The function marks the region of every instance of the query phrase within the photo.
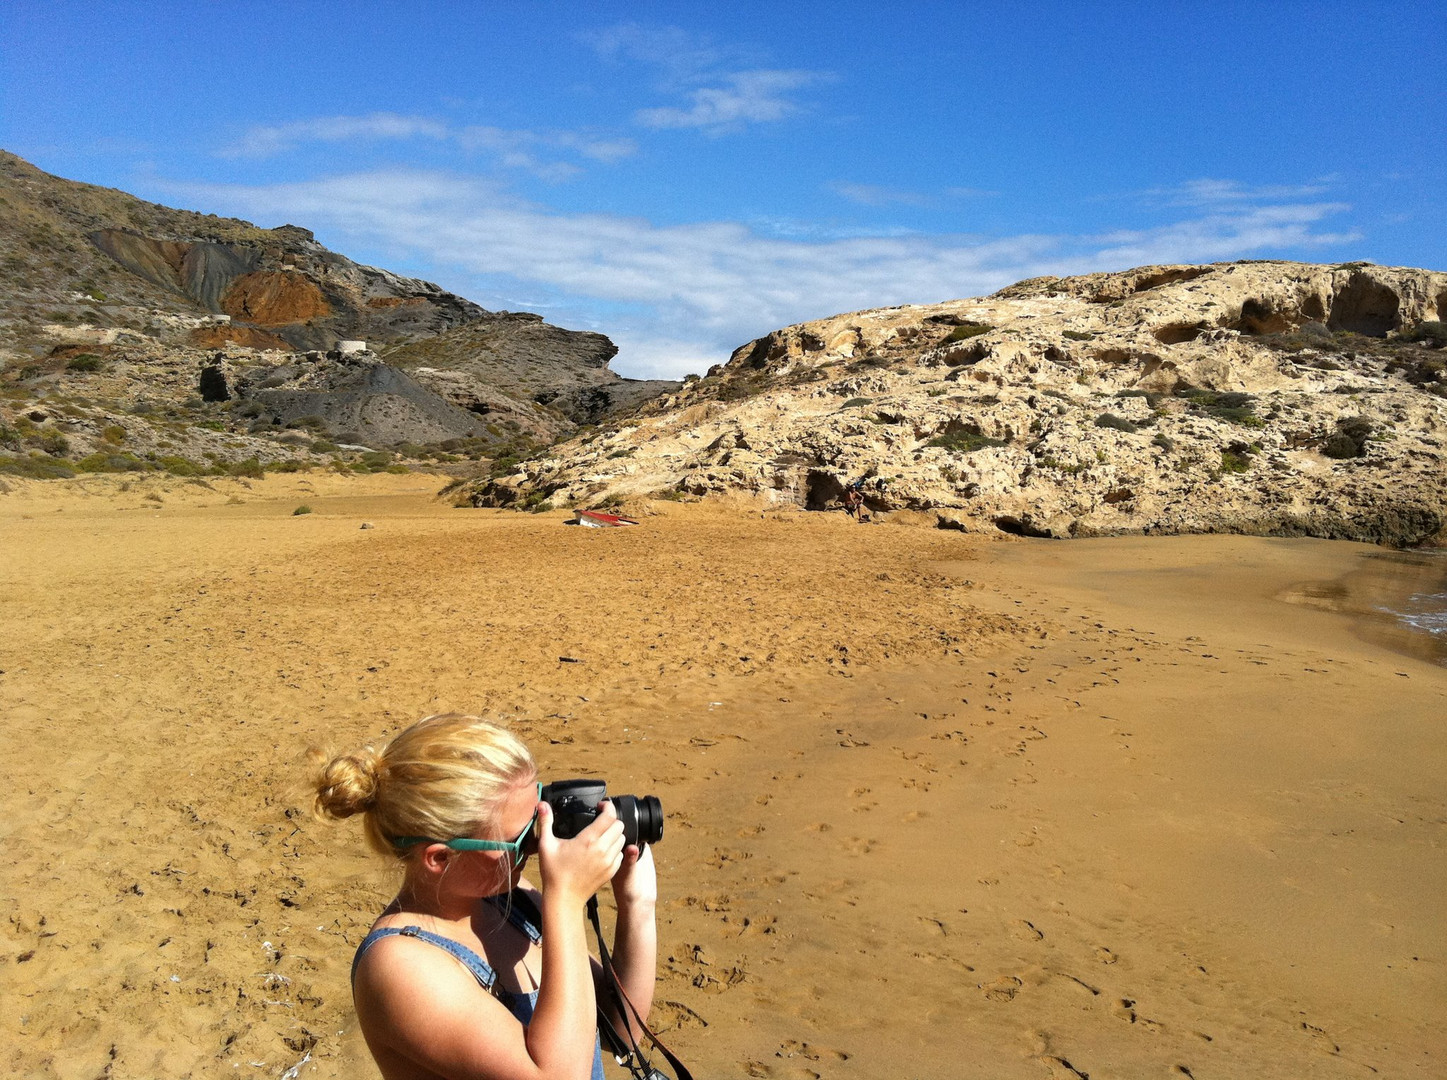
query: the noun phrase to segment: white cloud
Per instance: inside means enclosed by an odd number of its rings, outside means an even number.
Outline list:
[[[256,158],[274,156],[306,143],[329,143],[363,141],[406,140],[421,138],[440,140],[450,137],[447,125],[430,118],[380,112],[362,116],[340,116],[317,118],[280,125],[251,127],[239,141],[221,150],[223,156]]]
[[[279,126],[259,126],[249,129],[240,140],[222,149],[221,157],[270,158],[310,143],[349,143],[424,139],[450,143],[467,153],[488,154],[502,168],[524,172],[552,182],[572,179],[582,171],[578,165],[558,158],[565,154],[611,165],[637,152],[637,143],[632,139],[580,131],[553,130],[539,131],[513,130],[483,125],[458,127],[434,118],[375,113],[364,116],[341,116],[312,119]]]
[[[635,23],[627,23],[581,34],[580,38],[606,60],[629,60],[661,69],[673,79],[681,81],[695,80],[702,73],[736,62],[741,58],[726,55],[725,51],[678,27],[664,26],[646,26]]]
[[[832,78],[823,72],[770,68],[738,46],[721,46],[679,27],[625,23],[579,36],[605,60],[628,61],[656,70],[666,93],[681,95],[687,103],[640,109],[633,114],[634,123],[649,129],[697,129],[715,135],[742,130],[746,125],[777,122],[804,111],[794,93]]]
[[[1026,277],[1115,269],[1150,263],[1222,260],[1348,242],[1355,233],[1321,231],[1319,223],[1348,209],[1341,204],[1284,204],[1191,216],[1159,227],[1080,236],[1027,234],[993,238],[913,235],[803,239],[768,236],[740,223],[712,222],[660,226],[643,219],[606,214],[560,213],[508,194],[492,184],[435,172],[399,171],[349,175],[292,185],[173,187],[193,201],[265,222],[300,221],[345,253],[381,251],[386,259],[429,267],[426,276],[441,278],[486,306],[510,307],[525,295],[554,322],[606,332],[623,346],[615,368],[626,375],[681,375],[719,361],[752,337],[791,323],[863,308],[976,296]]]
[[[827,185],[828,189],[845,200],[870,207],[878,207],[893,204],[920,207],[928,207],[935,204],[935,198],[926,194],[874,184],[837,181]]]
[[[1186,207],[1210,207],[1290,200],[1313,199],[1329,191],[1329,178],[1309,184],[1277,185],[1245,185],[1236,180],[1207,178],[1197,178],[1169,187],[1157,188],[1131,193],[1128,197],[1144,199],[1169,206]]]
[[[716,133],[740,129],[747,124],[779,121],[799,112],[801,107],[787,95],[818,81],[820,77],[811,72],[784,70],[751,70],[727,74],[716,80],[722,84],[693,89],[687,95],[691,103],[687,108],[661,107],[640,110],[633,115],[640,125],[651,128],[697,128]]]
[[[974,199],[994,196],[996,192],[966,187],[948,187],[936,194],[916,191],[875,184],[840,181],[835,181],[825,186],[832,192],[848,201],[871,207],[879,207],[894,204],[924,208],[936,207],[945,199]]]

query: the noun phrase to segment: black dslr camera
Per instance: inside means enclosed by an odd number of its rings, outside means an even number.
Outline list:
[[[637,845],[658,843],[663,833],[663,816],[660,800],[655,796],[624,795],[607,797],[605,782],[591,779],[574,779],[553,782],[543,786],[540,797],[553,808],[553,832],[556,837],[565,839],[574,837],[597,817],[599,804],[605,799],[613,804],[623,824],[626,844]]]

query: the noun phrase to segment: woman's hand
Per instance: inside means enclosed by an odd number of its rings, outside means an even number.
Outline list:
[[[624,829],[612,803],[604,801],[595,820],[573,838],[561,839],[552,835],[553,809],[546,801],[538,803],[538,853],[544,898],[560,897],[582,904],[618,873],[624,861]]]
[[[655,905],[658,893],[656,872],[651,845],[626,845],[621,866],[612,879],[612,886],[616,902],[620,909],[637,904]]]

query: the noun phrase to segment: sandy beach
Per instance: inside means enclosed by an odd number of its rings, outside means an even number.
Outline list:
[[[1376,549],[1346,543],[1211,536],[1061,542],[981,539],[898,521],[862,527],[841,515],[660,503],[633,530],[563,528],[564,515],[454,509],[436,497],[439,477],[309,473],[256,481],[94,478],[52,483],[9,481],[0,496],[0,783],[5,868],[0,1069],[22,1077],[375,1077],[353,1018],[346,979],[352,951],[394,884],[353,827],[318,824],[307,814],[304,753],[385,738],[424,714],[458,709],[509,719],[551,777],[601,775],[615,793],[658,794],[665,806],[657,1030],[700,1078],[1438,1077],[1447,1072],[1447,668],[1352,619],[1343,593]]]

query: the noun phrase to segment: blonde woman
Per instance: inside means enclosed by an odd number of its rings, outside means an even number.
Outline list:
[[[421,720],[378,751],[371,748],[332,759],[319,770],[315,807],[323,817],[342,818],[362,813],[369,846],[401,863],[403,883],[357,951],[353,966],[353,1002],[368,1046],[386,1080],[457,1078],[586,1080],[603,1077],[596,1023],[596,964],[588,954],[583,910],[589,897],[610,881],[618,910],[612,959],[621,986],[643,1021],[652,1003],[656,963],[656,875],[650,849],[626,844],[613,804],[604,802],[596,819],[571,840],[553,837],[551,806],[539,800],[538,771],[529,750],[506,730],[476,717],[443,714]],[[540,889],[523,877],[528,839],[535,838]],[[621,1032],[624,1018],[611,1018]]]

